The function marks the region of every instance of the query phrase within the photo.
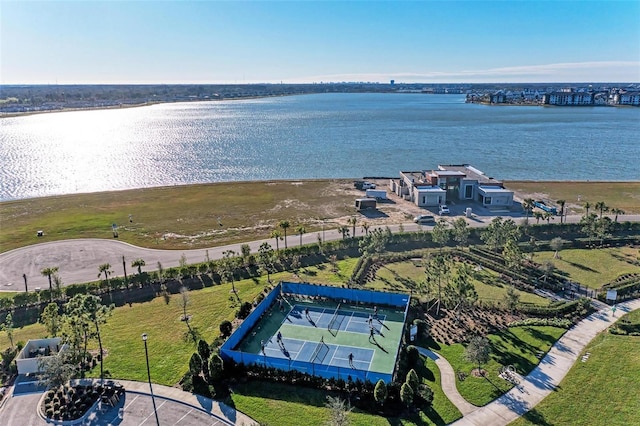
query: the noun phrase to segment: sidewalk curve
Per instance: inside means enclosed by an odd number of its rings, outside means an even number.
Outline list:
[[[460,426],[498,426],[507,425],[533,408],[555,389],[563,379],[576,361],[580,353],[590,341],[625,314],[640,308],[640,298],[616,305],[618,314],[614,315],[608,307],[590,315],[567,331],[552,347],[545,357],[541,361],[522,382],[500,397],[488,404],[475,410],[452,424]]]
[[[196,409],[212,414],[225,422],[229,425],[244,426],[251,426],[257,424],[253,419],[237,410],[221,402],[195,394],[183,391],[177,388],[157,384],[153,384],[153,395],[157,398],[161,398],[171,400],[191,406]],[[124,380],[116,380],[124,386],[126,392],[137,393],[146,395],[150,395],[149,384],[145,382],[140,382]]]
[[[422,355],[434,360],[441,373],[441,386],[444,393],[447,397],[458,409],[464,416],[478,409],[478,407],[470,403],[463,398],[458,391],[456,385],[456,376],[453,368],[447,360],[438,354],[428,349],[421,347],[417,347],[419,351]]]

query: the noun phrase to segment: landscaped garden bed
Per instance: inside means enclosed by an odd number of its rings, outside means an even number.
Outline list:
[[[124,388],[120,385],[111,381],[106,383],[95,382],[88,384],[66,384],[57,388],[48,390],[43,396],[40,407],[42,416],[49,421],[68,421],[77,420],[88,414],[99,401],[101,401],[106,404],[115,405],[124,392]]]

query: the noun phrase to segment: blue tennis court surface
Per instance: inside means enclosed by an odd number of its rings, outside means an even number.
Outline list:
[[[306,341],[288,338],[283,338],[281,345],[275,337],[265,343],[265,350],[264,354],[268,357],[287,359],[294,361],[301,361],[313,363],[319,365],[328,365],[346,368],[351,368],[368,371],[374,355],[374,350],[370,349],[341,345],[337,345]],[[351,364],[349,360],[349,354],[354,356]]]
[[[379,314],[375,316],[368,313],[339,309],[337,312],[333,309],[328,309],[309,306],[303,306],[295,304],[292,308],[288,315],[283,322],[292,325],[307,326],[327,329],[331,321],[331,330],[352,332],[356,333],[369,334],[370,330],[370,323],[369,318],[371,318],[371,325],[377,333],[384,326],[384,322],[386,315]],[[308,317],[306,313],[308,310]]]

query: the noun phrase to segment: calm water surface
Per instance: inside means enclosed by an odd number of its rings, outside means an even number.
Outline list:
[[[418,170],[432,168],[438,164],[469,163],[499,179],[583,180],[639,180],[640,136],[640,109],[596,107],[574,108],[502,107],[465,104],[462,95],[376,94],[323,94],[239,101],[169,104],[127,109],[56,113],[0,119],[0,201],[49,195],[204,182],[304,178],[346,178],[368,176],[397,176],[400,170]]]

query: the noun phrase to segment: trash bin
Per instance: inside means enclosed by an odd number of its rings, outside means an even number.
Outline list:
[[[471,218],[472,216],[472,209],[471,207],[467,207],[465,211],[465,214],[467,218]]]

